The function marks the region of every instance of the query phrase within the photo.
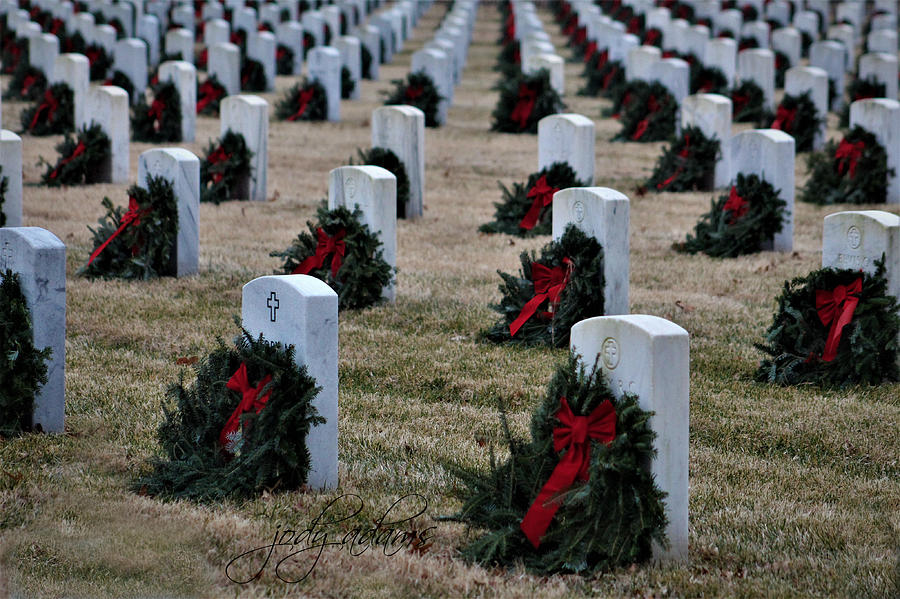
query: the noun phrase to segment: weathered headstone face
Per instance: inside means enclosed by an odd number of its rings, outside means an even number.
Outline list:
[[[154,65],[159,64],[160,56],[160,26],[158,18],[154,15],[150,14],[146,14],[138,16],[137,25],[137,31],[136,36],[146,42],[148,49],[148,56],[149,64]]]
[[[709,67],[719,68],[724,75],[729,86],[733,85],[735,79],[737,64],[737,50],[738,46],[735,40],[727,38],[718,38],[709,40],[707,45],[705,65]]]
[[[894,54],[878,53],[871,53],[862,55],[859,60],[859,76],[862,80],[868,77],[873,77],[885,86],[885,98],[896,100],[898,92],[898,62],[895,50]]]
[[[49,34],[41,34],[30,37],[28,41],[29,53],[29,63],[34,67],[38,69],[49,79],[52,75],[55,61],[59,54],[59,40],[55,35]]]
[[[595,238],[603,248],[604,256],[604,314],[629,314],[629,275],[630,269],[629,224],[630,204],[628,198],[616,190],[600,187],[580,187],[561,190],[554,195],[552,210],[552,235],[554,240],[561,238],[567,226],[573,224],[588,236]]]
[[[309,374],[321,389],[311,403],[325,422],[311,428],[307,436],[307,445],[311,460],[307,484],[314,489],[335,489],[338,483],[338,296],[324,281],[305,275],[276,275],[256,278],[243,286],[242,297],[242,326],[256,338],[261,334],[268,340],[294,346],[296,364],[307,368]]]
[[[764,94],[764,102],[767,109],[774,112],[775,106],[775,57],[773,51],[766,49],[747,49],[738,53],[737,81],[751,80],[761,88]]]
[[[786,28],[777,29],[772,32],[772,50],[784,53],[787,57],[790,66],[799,66],[802,55],[802,37],[798,30],[792,27],[784,27]]]
[[[225,89],[228,95],[235,95],[240,93],[240,49],[234,44],[229,42],[215,44],[209,47],[207,68],[210,76],[215,76]]]
[[[248,57],[257,61],[262,65],[266,80],[266,90],[270,91],[274,90],[276,71],[276,49],[277,47],[275,35],[266,31],[259,32],[255,31],[248,34]]]
[[[872,16],[871,23],[871,31],[892,30],[897,31],[897,15],[888,13],[890,14],[877,14]]]
[[[834,213],[826,216],[824,222],[822,266],[863,271],[873,275],[876,270],[875,262],[884,258],[888,283],[888,293],[900,299],[900,216],[882,211],[849,211]]]
[[[165,148],[145,151],[139,156],[138,171],[138,184],[146,190],[149,176],[162,177],[172,183],[178,211],[178,227],[175,255],[173,259],[177,278],[198,273],[199,245],[199,233],[198,224],[200,189],[199,158],[184,148]]]
[[[73,92],[74,114],[75,123],[83,123],[87,100],[90,78],[90,65],[87,57],[82,54],[72,53],[66,53],[58,56],[55,62],[53,75],[50,79],[51,82],[65,82]]]
[[[8,187],[6,192],[4,201],[0,209],[5,217],[6,227],[18,227],[22,226],[23,174],[22,141],[21,137],[11,131],[3,129],[0,133],[0,166],[2,170],[0,177],[6,178]]]
[[[720,146],[720,155],[716,162],[714,172],[714,186],[719,189],[728,185],[731,178],[731,161],[730,146],[732,122],[732,101],[727,97],[716,94],[696,94],[686,97],[681,106],[681,124],[682,130],[691,126],[699,127],[707,138],[718,138]]]
[[[251,160],[251,180],[249,186],[249,199],[255,201],[265,201],[267,184],[268,144],[268,103],[260,97],[251,95],[237,95],[224,98],[220,105],[220,134],[224,135],[229,129],[244,136],[244,138],[249,150],[253,153]]]
[[[793,248],[794,199],[795,191],[794,179],[795,155],[795,139],[783,131],[772,129],[759,129],[741,132],[732,138],[731,145],[732,180],[736,181],[737,174],[741,173],[745,175],[753,174],[770,183],[786,203],[781,232],[774,236],[771,247],[766,243],[762,249],[771,249],[775,251],[790,252]]]
[[[434,49],[444,52],[450,59],[453,76],[453,84],[456,85],[461,81],[462,65],[458,59],[458,54],[453,43],[445,38],[438,38],[425,43],[424,49]]]
[[[409,182],[409,199],[405,209],[405,215],[408,220],[422,217],[424,205],[425,159],[425,115],[420,109],[411,106],[401,105],[399,106],[382,106],[373,111],[371,121],[371,146],[386,148],[395,153],[404,165]]]
[[[808,91],[815,106],[818,115],[822,120],[813,142],[813,150],[820,150],[825,144],[825,132],[828,109],[828,75],[824,70],[816,67],[797,66],[790,69],[785,73],[785,94],[800,95]]]
[[[411,60],[411,73],[423,71],[430,77],[442,99],[439,103],[436,118],[437,122],[440,126],[446,122],[448,109],[453,97],[453,75],[452,64],[450,56],[440,50],[432,49],[424,49],[413,53]]]
[[[141,99],[147,86],[148,79],[147,46],[143,40],[131,38],[119,40],[115,44],[113,54],[113,69],[118,70],[127,75],[134,87],[134,103]]]
[[[810,56],[809,65],[821,68],[826,71],[836,90],[843,90],[845,83],[846,49],[841,42],[827,40],[813,43],[810,47]],[[843,107],[843,94],[838,92],[835,96],[832,108],[836,110]]]
[[[657,48],[653,46],[640,46],[629,51],[625,63],[625,76],[627,81],[632,81],[636,80],[649,81],[652,79],[654,65],[661,60],[661,51]]]
[[[860,100],[852,103],[850,107],[850,124],[851,128],[858,125],[870,131],[884,148],[887,154],[887,167],[894,170],[894,175],[888,175],[887,203],[894,204],[900,203],[900,103],[895,100],[879,98]]]
[[[189,30],[182,28],[169,30],[165,36],[165,53],[171,55],[178,55],[182,58],[180,59],[193,64],[194,60],[194,55],[193,51],[194,43],[194,36]]]
[[[110,139],[111,145],[111,157],[103,169],[101,180],[116,183],[127,183],[129,176],[129,142],[130,138],[129,99],[128,93],[122,88],[115,86],[94,86],[89,89],[86,112],[82,115],[84,121],[78,123],[78,127],[96,122]]]
[[[677,104],[680,105],[690,92],[690,67],[687,62],[679,58],[668,58],[661,60],[654,64],[651,79],[660,82],[671,93]],[[676,127],[680,124],[676,118]]]
[[[303,30],[301,25],[295,21],[288,21],[286,22],[278,23],[275,28],[275,32],[277,43],[290,48],[293,54],[292,75],[298,75],[302,74],[303,57]]]
[[[0,227],[0,278],[7,269],[19,274],[20,285],[31,316],[34,346],[38,349],[50,348],[52,352],[47,362],[47,383],[40,388],[35,397],[32,426],[45,432],[63,432],[65,407],[65,348],[66,326],[66,246],[52,233],[39,227]]]
[[[384,260],[392,267],[396,266],[397,245],[396,236],[396,212],[397,192],[396,177],[385,169],[375,166],[366,165],[362,166],[346,166],[333,169],[329,175],[328,209],[344,206],[352,211],[356,205],[363,212],[362,220],[383,244],[382,250]],[[390,301],[395,300],[395,288],[392,283],[382,289],[382,296]]]
[[[580,361],[590,373],[596,363],[608,379],[614,395],[620,397],[627,392],[637,395],[641,409],[654,412],[648,423],[657,436],[654,442],[657,454],[650,464],[650,470],[659,489],[668,494],[663,501],[668,522],[665,533],[669,543],[668,550],[654,544],[654,558],[660,560],[686,560],[688,555],[689,375],[689,337],[687,332],[676,324],[656,316],[642,315],[593,317],[575,324],[571,330],[570,350],[580,356]]]
[[[171,81],[175,85],[180,97],[182,142],[191,142],[195,140],[196,118],[196,102],[197,80],[196,69],[192,64],[182,61],[168,61],[159,66],[159,81]]]
[[[230,35],[231,31],[230,24],[225,19],[217,18],[206,22],[204,29],[204,41],[208,48],[218,43],[223,43],[230,42]]]
[[[555,162],[565,162],[571,166],[579,180],[586,182],[588,186],[593,185],[595,156],[595,127],[593,121],[583,115],[575,114],[556,114],[542,118],[538,124],[538,171],[546,168]]]
[[[341,60],[340,53],[335,48],[328,46],[312,48],[308,54],[308,72],[311,79],[319,82],[325,89],[327,100],[327,120],[333,122],[340,122],[341,81]]]
[[[867,47],[869,52],[874,53],[886,53],[895,57],[898,50],[898,38],[896,30],[884,29],[880,29],[870,33],[867,39]]]

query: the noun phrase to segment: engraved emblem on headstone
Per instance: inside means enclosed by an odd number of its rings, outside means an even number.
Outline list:
[[[617,341],[613,337],[608,337],[603,342],[600,353],[604,364],[607,368],[611,370],[615,369],[619,361],[619,353]]]
[[[356,183],[355,179],[351,177],[347,177],[345,180],[345,192],[348,198],[354,199],[356,188]]]
[[[577,223],[583,222],[585,215],[585,211],[583,202],[579,200],[574,203],[573,210],[574,216]]]
[[[13,253],[9,242],[5,241],[2,248],[0,248],[0,270],[5,270],[11,268]]]
[[[270,321],[275,323],[276,319],[276,312],[280,305],[280,302],[277,297],[276,292],[272,291],[269,296],[267,300],[267,306],[270,311]]]
[[[851,226],[847,232],[847,241],[849,248],[854,249],[858,249],[861,243],[861,233],[859,229],[855,226]]]

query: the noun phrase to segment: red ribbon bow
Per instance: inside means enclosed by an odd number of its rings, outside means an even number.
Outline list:
[[[656,45],[656,42],[660,40],[661,34],[660,30],[653,28],[648,30],[645,37],[644,45]]]
[[[551,205],[553,196],[560,189],[547,185],[546,176],[542,175],[535,183],[528,193],[526,197],[532,199],[532,204],[528,211],[519,224],[519,227],[528,230],[534,229],[539,219],[542,209]]]
[[[28,75],[24,78],[20,94],[23,98],[27,95],[33,85],[37,82],[38,78],[33,75]]]
[[[781,130],[787,133],[791,133],[797,110],[795,109],[786,109],[783,105],[779,105],[774,122],[772,124],[771,128]]]
[[[853,179],[856,173],[856,169],[859,161],[865,148],[865,143],[862,141],[852,142],[842,139],[835,153],[835,159],[837,162],[838,172],[843,175],[849,168],[849,178]]]
[[[211,81],[207,80],[199,87],[199,98],[197,102],[196,111],[199,113],[203,111],[207,105],[220,98],[224,95],[224,89],[214,86]]]
[[[599,54],[596,69],[598,70],[602,69],[608,61],[609,54],[608,49],[605,49]]]
[[[640,30],[640,17],[634,16],[629,20],[626,31],[627,34],[637,34]]]
[[[420,85],[410,85],[405,89],[404,94],[404,98],[405,100],[413,102],[423,95],[424,91],[424,87]]]
[[[733,103],[733,115],[735,116],[741,113],[749,103],[750,99],[748,95],[743,94],[733,93],[731,98]]]
[[[38,107],[28,128],[29,131],[34,129],[39,120],[45,119],[48,122],[52,122],[56,111],[59,106],[59,102],[48,88],[45,92],[42,102]]]
[[[152,212],[151,208],[141,209],[137,201],[134,197],[129,197],[129,207],[122,217],[120,225],[109,238],[93,251],[89,258],[88,265],[90,265],[97,257],[124,229],[132,224],[136,226],[140,224],[140,218]],[[133,254],[136,250],[132,248]]]
[[[602,81],[602,89],[607,90],[612,83],[613,79],[619,71],[619,67],[614,65],[604,77]]]
[[[340,229],[334,236],[330,236],[321,228],[317,228],[317,234],[318,242],[315,254],[307,258],[292,271],[292,274],[307,274],[313,270],[321,268],[325,260],[329,255],[333,255],[331,262],[331,273],[333,278],[336,278],[337,272],[342,264],[342,260],[346,250],[346,245],[343,240],[346,234],[345,229]]]
[[[48,179],[55,179],[58,175],[60,168],[67,164],[86,151],[86,146],[83,141],[79,141],[79,142],[71,155],[61,160],[50,174]]]
[[[731,213],[731,217],[728,221],[729,225],[733,224],[738,220],[745,216],[749,209],[749,203],[737,193],[736,186],[732,186],[729,195],[728,199],[723,207],[723,211]]]
[[[591,439],[609,445],[615,438],[616,413],[611,402],[606,400],[598,406],[587,416],[575,416],[568,404],[567,399],[563,396],[560,400],[560,408],[554,416],[561,424],[553,430],[553,445],[556,452],[566,451],[521,522],[520,528],[535,548],[539,547],[542,538],[559,507],[558,495],[568,490],[576,480],[588,481],[589,477]]]
[[[518,98],[510,116],[511,120],[515,122],[520,129],[525,129],[531,116],[537,97],[537,92],[526,84],[521,82],[518,91]]]
[[[238,370],[234,373],[227,383],[226,387],[241,394],[242,398],[238,405],[231,415],[220,433],[219,442],[227,452],[232,453],[231,447],[232,437],[240,428],[240,419],[243,414],[252,410],[257,414],[264,408],[271,396],[271,389],[260,398],[260,393],[272,380],[272,375],[266,375],[255,388],[250,385],[247,372],[246,363],[242,363]]]
[[[211,166],[221,162],[229,160],[231,158],[231,154],[226,153],[223,146],[219,145],[207,158],[207,163]],[[213,179],[213,183],[219,183],[224,177],[224,172],[216,172],[212,174]]]
[[[862,290],[862,277],[847,285],[837,285],[833,291],[821,290],[816,290],[815,295],[816,308],[820,320],[824,326],[831,325],[822,358],[823,362],[829,362],[835,359],[844,327],[852,321],[853,315],[859,301],[858,295]]]
[[[315,94],[315,89],[311,86],[300,91],[298,98],[298,109],[295,113],[288,117],[287,121],[294,121],[302,117],[309,103],[313,98]]]
[[[590,61],[593,55],[597,52],[598,48],[596,41],[590,41],[587,45],[585,50],[584,57],[584,62],[586,63]]]
[[[679,160],[679,165],[673,174],[661,183],[657,184],[657,189],[662,190],[673,182],[683,170],[690,153],[690,136],[685,133],[684,138],[685,144],[681,151],[679,151],[678,156],[681,160]]]
[[[635,141],[639,140],[646,132],[648,128],[651,115],[659,111],[660,107],[655,95],[651,95],[647,102],[648,112],[646,117],[639,122],[631,139]]]
[[[150,108],[147,113],[150,118],[153,119],[153,128],[157,133],[161,128],[163,113],[166,107],[165,102],[159,98],[155,98],[152,103]]]
[[[535,262],[531,266],[531,272],[535,295],[525,305],[518,316],[510,325],[510,336],[515,336],[520,328],[536,313],[538,307],[547,299],[550,303],[551,311],[541,315],[552,317],[552,311],[559,302],[559,297],[569,280],[573,265],[569,258],[564,258],[563,262],[565,266],[551,268]]]
[[[579,46],[584,44],[587,39],[587,34],[586,27],[582,26],[577,28],[574,37],[574,41],[573,39],[574,44]]]

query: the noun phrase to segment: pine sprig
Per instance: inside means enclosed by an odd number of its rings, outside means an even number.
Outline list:
[[[550,82],[550,72],[546,69],[542,69],[534,73],[529,74],[519,73],[514,77],[502,80],[496,86],[500,93],[497,105],[492,113],[491,131],[511,133],[527,133],[536,134],[539,121],[546,116],[559,113],[565,110],[565,105],[559,95],[553,88]],[[512,118],[520,97],[520,90],[525,88],[531,90],[535,96],[533,107],[524,125]]]
[[[670,143],[658,160],[653,172],[646,184],[647,188],[660,191],[712,190],[715,165],[720,153],[720,144],[717,138],[707,138],[699,127],[690,126],[684,129],[680,138]]]
[[[243,136],[229,129],[217,142],[210,142],[200,166],[200,172],[201,202],[211,202],[216,204],[239,197],[247,191],[246,186],[251,177],[251,160],[253,153],[248,147]]]
[[[131,121],[133,140],[153,143],[176,142],[181,141],[182,137],[181,122],[182,116],[180,95],[175,85],[170,81],[157,84],[152,90],[153,99],[149,105],[142,96],[134,108]]]
[[[100,126],[95,123],[78,131],[76,135],[67,134],[61,143],[57,145],[56,149],[60,157],[54,166],[42,158],[40,163],[46,165],[47,169],[42,177],[43,183],[49,186],[92,184],[102,181],[104,166],[111,157],[111,142]],[[83,151],[79,151],[80,144],[84,145]]]
[[[842,140],[851,144],[864,143],[864,148],[854,170],[847,165],[842,167],[841,161],[835,157],[840,143],[830,140],[821,152],[811,153],[807,159],[807,167],[810,174],[800,196],[801,201],[819,204],[851,203],[856,204],[882,203],[886,201],[888,178],[895,170],[888,168],[886,151],[873,134],[860,126],[855,126]]]
[[[387,170],[394,174],[397,180],[397,218],[406,218],[406,205],[409,200],[410,186],[409,180],[405,166],[396,154],[389,149],[380,147],[374,147],[367,150],[357,149],[357,156],[358,164],[378,166]],[[352,157],[347,164],[354,164]]]
[[[425,127],[438,127],[438,105],[444,99],[439,93],[436,86],[431,78],[423,69],[416,72],[408,74],[406,79],[392,80],[393,90],[381,93],[387,95],[383,105],[409,105],[420,109],[425,114]]]
[[[52,84],[34,104],[22,111],[20,119],[24,133],[36,136],[42,136],[67,133],[74,130],[74,105],[73,92],[67,84],[61,82]]]

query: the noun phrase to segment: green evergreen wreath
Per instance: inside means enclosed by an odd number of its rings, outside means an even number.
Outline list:
[[[538,184],[543,177],[545,186],[559,190],[574,187],[585,187],[589,183],[578,180],[575,172],[569,164],[564,162],[556,162],[541,170],[531,174],[525,184],[514,182],[511,190],[498,181],[503,194],[502,202],[494,202],[495,209],[494,221],[481,225],[478,230],[484,233],[503,233],[525,237],[550,234],[552,223],[552,205],[545,206],[541,209],[535,226],[529,230],[521,226],[522,221],[540,198],[528,197],[534,190],[539,189]]]
[[[40,387],[47,382],[47,361],[51,354],[51,347],[39,351],[34,347],[31,315],[22,291],[18,274],[8,269],[4,272],[0,271],[0,436],[8,437],[31,430],[34,398]]]
[[[278,120],[297,121],[321,121],[326,119],[328,110],[326,90],[318,81],[305,79],[296,84],[286,92],[282,99],[277,102],[275,108],[275,115]]]
[[[110,85],[119,87],[125,90],[129,97],[129,105],[133,104],[135,100],[135,88],[133,83],[129,77],[123,72],[119,70],[115,70],[111,78],[104,82],[104,85]]]
[[[389,149],[381,147],[373,147],[365,151],[361,149],[357,150],[359,165],[372,165],[384,168],[396,176],[397,182],[397,218],[406,218],[406,205],[409,200],[410,187],[409,178],[404,164],[394,152]],[[354,164],[352,157],[347,163]]]
[[[626,84],[624,66],[622,62],[608,59],[608,49],[594,54],[589,65],[596,64],[595,68],[586,73],[587,80],[585,87],[579,91],[579,95],[600,96],[612,99],[622,95],[622,89]]]
[[[308,54],[309,50],[315,47],[315,36],[309,31],[304,31],[303,36],[303,52],[304,60],[306,59]]]
[[[491,131],[511,133],[525,133],[536,134],[539,121],[546,116],[559,113],[565,110],[565,105],[559,95],[553,88],[550,82],[550,73],[546,68],[530,74],[519,73],[515,77],[500,81],[495,88],[500,92],[498,102],[492,114]]]
[[[89,61],[90,67],[90,81],[105,81],[108,70],[112,67],[113,62],[111,56],[105,51],[103,47],[96,44],[88,44],[84,50],[85,54]]]
[[[819,114],[811,98],[811,92],[807,91],[799,95],[785,94],[781,102],[777,107],[775,117],[771,124],[771,128],[782,130],[795,138],[796,152],[807,152],[812,150],[814,139],[825,116]]]
[[[883,98],[886,94],[886,86],[873,76],[864,78],[856,78],[851,81],[847,87],[849,101],[845,103],[839,115],[840,127],[845,128],[849,127],[850,106],[853,102],[864,99],[875,98]]]
[[[372,55],[365,43],[360,45],[361,57],[361,76],[363,79],[370,80],[372,79]]]
[[[41,157],[40,163],[46,165],[47,169],[42,178],[42,182],[49,186],[92,184],[101,181],[104,166],[111,157],[111,141],[98,124],[93,124],[89,127],[85,126],[74,135],[67,134],[61,143],[57,145],[56,149],[60,157],[54,166]]]
[[[724,73],[719,68],[707,66],[698,61],[691,65],[690,74],[691,79],[690,86],[691,94],[704,93],[708,93],[728,95],[729,83]]]
[[[341,66],[341,99],[350,99],[353,92],[355,90],[356,84],[352,77],[350,70],[345,66]]]
[[[571,327],[582,319],[604,315],[604,302],[603,249],[595,239],[587,236],[574,225],[569,225],[560,239],[549,243],[542,248],[539,260],[534,253],[523,252],[520,256],[521,268],[517,276],[497,271],[503,281],[499,287],[502,297],[499,304],[491,304],[491,308],[500,314],[499,320],[483,334],[486,339],[496,343],[505,342],[520,343],[526,345],[546,345],[552,347],[564,347],[568,346]],[[554,307],[550,296],[537,307],[545,306],[544,310],[537,310],[512,336],[511,327],[522,315],[523,309],[536,295],[534,279],[535,272],[534,263],[547,268],[566,270],[567,280]]]
[[[486,531],[462,549],[463,557],[487,566],[511,567],[521,562],[529,571],[545,575],[561,572],[596,575],[613,568],[650,559],[653,540],[665,546],[666,519],[663,502],[665,495],[655,483],[646,465],[656,454],[653,443],[656,436],[649,424],[652,413],[641,410],[636,395],[626,394],[617,400],[599,369],[587,372],[571,354],[567,361],[558,366],[541,404],[531,419],[531,442],[516,438],[510,432],[505,412],[501,405],[501,424],[510,458],[499,464],[491,446],[490,470],[486,472],[452,463],[448,468],[463,485],[454,492],[464,505],[456,515],[447,519],[464,522],[470,527]],[[521,530],[520,524],[540,491],[560,462],[560,456],[554,449],[553,431],[562,424],[558,418],[562,397],[575,416],[588,416],[608,401],[613,411],[614,437],[607,446],[605,439],[589,441],[590,461],[587,481],[578,481],[560,496],[560,505],[536,549]]]
[[[219,113],[220,101],[227,96],[227,91],[219,81],[215,75],[210,75],[202,84],[198,84],[197,93],[197,103],[196,107],[198,115],[217,116]]]
[[[295,348],[252,336],[245,329],[229,348],[219,339],[217,348],[195,367],[196,380],[187,388],[183,372],[179,381],[169,387],[163,409],[165,418],[158,431],[161,453],[150,460],[151,471],[136,479],[131,486],[134,491],[172,499],[192,499],[206,501],[257,496],[265,490],[277,489],[286,491],[299,489],[308,479],[310,459],[306,441],[310,428],[323,422],[312,403],[320,388],[304,366],[299,368],[294,362]],[[244,367],[249,385],[259,388],[258,398],[266,398],[264,406],[257,412],[251,408],[240,415],[240,428],[226,449],[219,440],[224,428],[241,404],[243,394],[226,386]]]
[[[647,188],[659,191],[674,191],[709,190],[713,189],[715,164],[721,151],[719,139],[715,138],[707,138],[699,127],[690,126],[683,129],[681,137],[670,143],[658,160],[652,175],[646,184]]]
[[[612,140],[646,142],[659,141],[671,139],[675,132],[675,122],[678,106],[674,98],[663,84],[655,81],[651,83],[641,82],[632,82],[640,85],[631,85],[633,99],[624,109],[620,118],[622,129]]]
[[[148,279],[160,276],[174,276],[176,269],[176,240],[178,228],[178,213],[172,183],[163,178],[150,176],[147,181],[147,189],[134,185],[128,189],[129,205],[127,209],[121,206],[115,207],[107,196],[101,201],[107,213],[98,221],[98,229],[89,228],[93,236],[93,251],[87,263],[77,273],[90,278]]]
[[[897,362],[897,335],[900,330],[900,307],[896,298],[888,294],[883,257],[876,263],[877,271],[872,275],[856,270],[824,268],[785,283],[772,324],[765,334],[765,342],[754,346],[766,356],[761,362],[755,376],[757,381],[788,385],[811,384],[842,387],[855,384],[875,385],[900,380]],[[835,359],[827,362],[822,359],[831,327],[823,324],[816,307],[816,291],[832,292],[838,285],[849,285],[861,277],[862,283],[852,321],[842,329]]]
[[[45,92],[42,97],[31,106],[22,111],[20,118],[24,133],[36,136],[42,136],[67,133],[74,130],[74,107],[73,92],[67,84],[61,82],[52,84]]]
[[[783,89],[785,84],[785,78],[786,72],[791,66],[788,56],[784,53],[778,50],[775,50],[775,84],[776,88]]]
[[[229,129],[220,139],[209,144],[204,157],[201,162],[200,171],[201,202],[211,202],[217,204],[237,197],[246,192],[245,187],[251,176],[251,159],[253,154],[248,147],[243,136]]]
[[[28,64],[26,56],[18,65],[11,78],[3,99],[35,102],[41,99],[48,85],[47,80],[43,72],[39,69]]]
[[[873,134],[860,126],[856,126],[845,136],[841,142],[829,141],[821,152],[811,153],[807,159],[807,167],[810,174],[800,196],[801,201],[819,204],[851,203],[856,204],[882,203],[886,201],[888,178],[895,171],[888,168],[886,151]]]
[[[278,44],[276,51],[276,71],[278,75],[289,76],[293,74],[294,51],[291,48],[283,44]]]
[[[17,39],[13,32],[4,32],[2,44],[3,44],[2,55],[0,59],[2,62],[2,74],[13,74],[23,63],[28,64],[28,39]],[[8,97],[8,94],[3,95]]]
[[[765,99],[763,90],[754,82],[749,80],[742,80],[737,87],[731,90],[730,96],[733,103],[733,122],[747,122],[762,123],[770,119],[770,114],[765,107]]]
[[[134,108],[131,121],[133,140],[152,143],[175,142],[181,141],[182,137],[181,124],[182,117],[180,95],[174,83],[167,81],[153,87],[153,100],[149,106],[142,97]]]
[[[758,252],[762,245],[782,229],[782,220],[786,202],[779,197],[780,191],[773,188],[771,184],[754,175],[738,174],[736,183],[729,194],[723,195],[717,200],[711,200],[710,211],[701,217],[694,230],[694,236],[688,235],[686,241],[672,246],[678,251],[694,254],[701,252],[713,257],[725,258]],[[739,199],[734,199],[735,193]]]
[[[285,251],[272,251],[269,256],[283,258],[285,262],[275,274],[291,274],[298,270],[304,261],[316,256],[319,243],[319,230],[332,239],[341,239],[345,245],[345,252],[339,266],[334,273],[334,253],[328,254],[320,265],[305,273],[325,281],[339,295],[339,309],[356,309],[369,307],[381,301],[383,288],[393,280],[393,269],[383,258],[380,239],[362,221],[362,211],[355,206],[353,212],[342,206],[329,211],[324,200],[317,210],[317,224],[307,221],[309,232],[301,232]]]
[[[2,206],[5,202],[9,184],[8,177],[2,175],[3,168],[0,164],[0,227],[5,227],[7,218]]]
[[[395,88],[390,92],[381,92],[387,95],[384,105],[409,105],[420,109],[425,114],[425,127],[438,127],[438,108],[440,101],[444,99],[439,93],[433,81],[423,69],[416,72],[408,74],[406,79],[391,80]]]
[[[244,57],[240,75],[240,87],[242,91],[265,92],[267,88],[267,84],[264,67],[259,61],[246,57]]]
[[[506,79],[515,77],[521,73],[521,48],[519,40],[513,40],[503,45],[503,46],[493,69],[501,73],[502,77]]]

